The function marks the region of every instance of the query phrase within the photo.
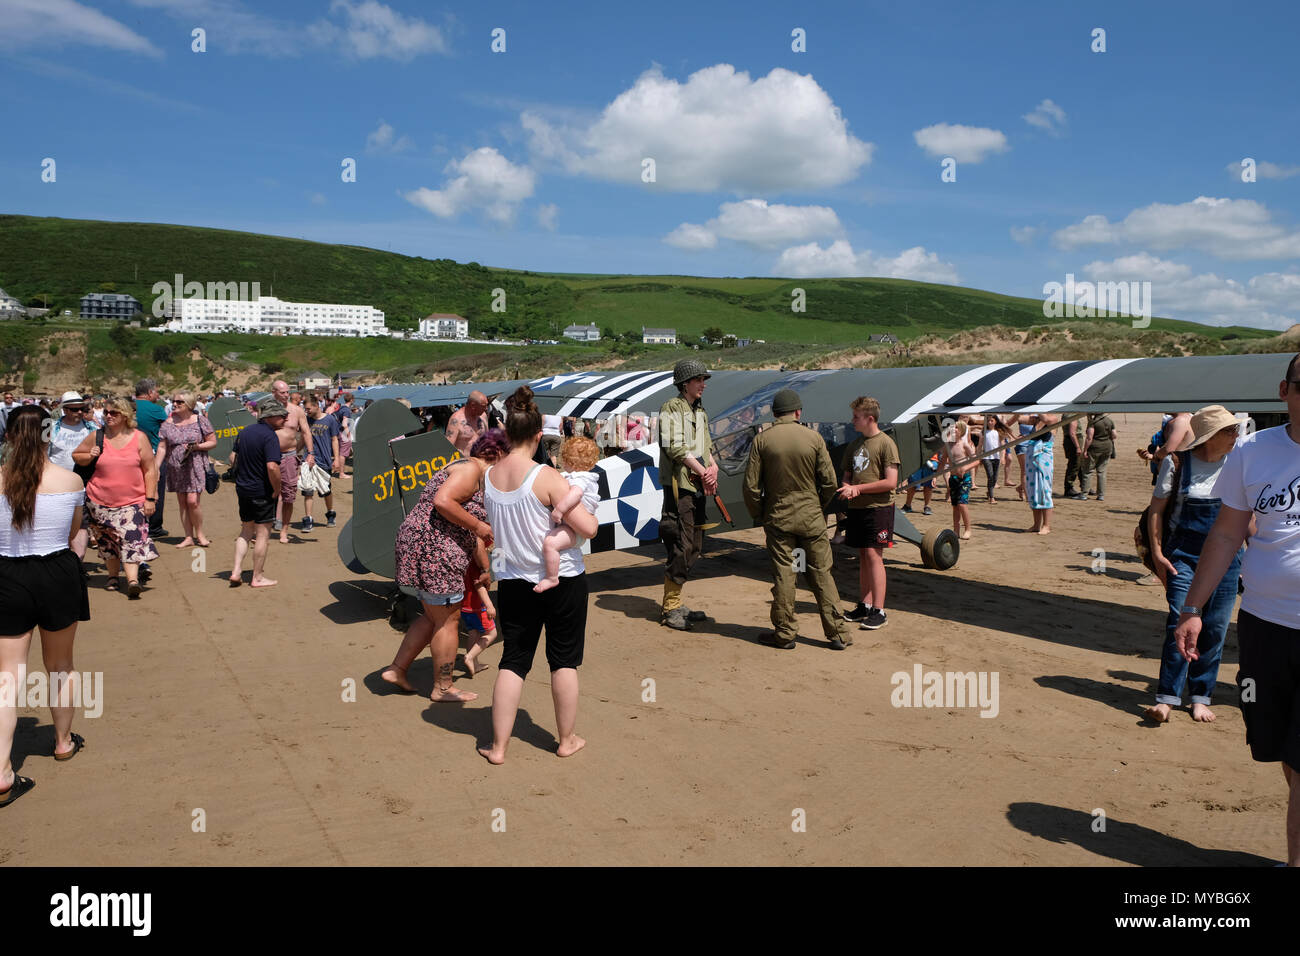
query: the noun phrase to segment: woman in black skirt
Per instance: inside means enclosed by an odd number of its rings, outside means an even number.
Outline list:
[[[33,405],[13,411],[6,425],[4,463],[0,470],[0,759],[0,808],[8,805],[36,785],[31,779],[16,774],[10,759],[18,712],[27,694],[26,666],[33,630],[39,626],[55,734],[54,759],[61,761],[72,759],[84,745],[83,739],[71,731],[74,704],[81,700],[73,660],[73,644],[78,622],[89,619],[88,597],[80,561],[69,545],[80,528],[84,490],[81,478],[47,460],[48,413]]]

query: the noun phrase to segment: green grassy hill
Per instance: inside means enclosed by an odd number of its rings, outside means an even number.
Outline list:
[[[58,219],[0,215],[0,287],[25,302],[78,312],[81,295],[97,291],[129,293],[150,309],[154,282],[171,282],[176,273],[201,282],[259,282],[262,294],[289,300],[370,304],[385,311],[389,328],[409,328],[430,312],[453,312],[469,318],[473,334],[557,339],[564,325],[589,322],[617,333],[638,331],[643,326],[676,328],[680,341],[694,341],[711,326],[739,336],[801,345],[846,346],[863,343],[871,333],[891,332],[906,341],[993,325],[1023,329],[1044,324],[1041,301],[977,290],[894,279],[701,278],[680,276],[608,276],[522,272],[406,256],[378,250],[196,227]],[[1267,337],[1273,333],[1250,328],[1219,328],[1155,318],[1151,328],[1178,333],[1195,332],[1210,339]],[[799,287],[806,291],[807,312],[791,312],[791,291]],[[507,312],[491,312],[493,289],[505,289]],[[1129,319],[1115,319],[1115,328],[1130,328]],[[357,367],[376,367],[362,358]]]

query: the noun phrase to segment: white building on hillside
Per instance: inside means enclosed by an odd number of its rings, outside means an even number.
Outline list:
[[[594,324],[584,325],[575,325],[568,325],[563,332],[563,336],[580,341],[599,341],[601,337],[600,329]]]
[[[7,294],[1,287],[0,290],[0,318],[21,318],[26,316],[26,311],[21,302],[16,298]]]
[[[173,300],[171,312],[173,320],[167,324],[170,330],[189,332],[212,332],[235,331],[267,334],[345,336],[354,337],[387,336],[384,313],[370,306],[358,305],[287,302],[274,297],[262,296],[248,301],[221,299],[182,298]]]
[[[642,327],[643,340],[643,344],[677,344],[677,335],[675,329],[667,328],[650,328]]]
[[[468,320],[458,315],[434,313],[429,315],[419,322],[419,334],[424,337],[431,338],[444,338],[465,339],[469,337]]]

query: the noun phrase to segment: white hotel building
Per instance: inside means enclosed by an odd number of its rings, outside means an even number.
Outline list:
[[[353,337],[388,336],[384,313],[370,306],[314,303],[293,303],[266,295],[247,301],[224,299],[182,298],[173,300],[171,308],[172,321],[167,324],[168,330],[190,332],[219,332],[232,331],[268,334],[347,336]]]

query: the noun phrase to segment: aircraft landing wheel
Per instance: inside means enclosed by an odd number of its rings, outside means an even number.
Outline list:
[[[943,571],[950,569],[957,563],[960,549],[958,537],[950,528],[931,530],[925,534],[920,545],[922,561],[925,567]]]

